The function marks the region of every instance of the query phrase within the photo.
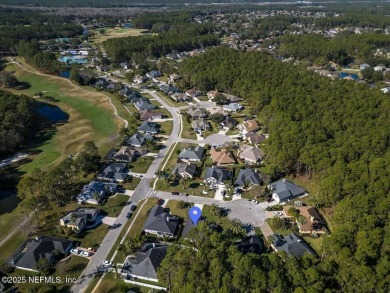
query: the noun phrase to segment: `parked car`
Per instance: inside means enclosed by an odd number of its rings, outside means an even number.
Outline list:
[[[96,252],[98,250],[96,248],[88,247],[88,249],[87,250],[92,252]]]
[[[137,207],[138,206],[134,205],[131,207],[131,211],[135,211]]]
[[[181,193],[177,192],[172,192],[172,195],[179,195]]]
[[[106,267],[111,267],[113,265],[112,261],[107,261],[107,260],[103,262],[102,265]]]
[[[164,199],[160,198],[159,197],[157,204],[158,205],[162,205],[164,203]]]
[[[78,254],[79,252],[79,250],[77,249],[71,249],[70,253],[74,254]]]
[[[88,257],[92,255],[92,253],[86,251],[82,251],[81,254],[83,256],[84,256]]]
[[[132,212],[128,212],[126,216],[127,220],[128,219],[132,216]]]

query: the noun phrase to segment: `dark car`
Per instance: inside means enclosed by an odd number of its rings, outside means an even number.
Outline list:
[[[138,206],[134,205],[131,207],[131,211],[135,211],[137,207]]]
[[[157,205],[162,205],[164,203],[164,199],[162,199],[160,198],[157,203]]]
[[[179,195],[181,193],[177,192],[172,192],[172,195]]]
[[[128,212],[126,216],[127,220],[128,219],[132,216],[132,212]]]

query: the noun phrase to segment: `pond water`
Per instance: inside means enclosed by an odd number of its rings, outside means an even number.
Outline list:
[[[55,123],[59,122],[66,121],[68,117],[68,114],[63,111],[57,106],[55,106],[47,104],[43,104],[38,108],[37,112],[46,118],[51,122]]]
[[[0,190],[0,215],[11,212],[17,207],[20,202],[20,199],[16,196],[17,192],[16,190],[11,190],[3,191],[5,190]]]

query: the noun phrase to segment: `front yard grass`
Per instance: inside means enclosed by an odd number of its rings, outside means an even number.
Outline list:
[[[126,190],[135,190],[139,183],[140,183],[141,179],[136,177],[132,177],[131,179],[130,177],[130,182],[124,183],[123,185]]]
[[[182,121],[183,124],[181,136],[183,138],[192,139],[196,139],[196,135],[194,130],[193,130],[190,122],[188,122],[186,117],[184,115]]]
[[[107,216],[112,217],[117,217],[120,213],[123,207],[121,204],[124,202],[126,202],[129,200],[129,196],[124,194],[117,194],[114,196],[110,197],[107,201],[107,203],[102,206],[101,209],[107,213]]]
[[[165,179],[159,179],[156,185],[156,189],[158,190],[170,192],[177,192],[186,193],[190,195],[205,197],[212,198],[214,197],[214,191],[210,191],[209,190],[207,194],[202,193],[204,189],[204,184],[202,179],[198,179],[188,180],[184,187],[180,182],[179,184],[175,185],[168,184],[163,180]],[[183,200],[187,200],[185,196],[183,196]]]
[[[174,215],[181,217],[184,221],[187,221],[188,217],[188,208],[186,208],[182,209],[178,207],[179,201],[175,200],[169,200],[167,204],[166,203],[166,208],[169,209],[171,214]],[[182,200],[186,202],[186,198],[184,196]],[[191,206],[193,205],[192,203]]]
[[[74,236],[68,237],[72,240],[81,242],[80,243],[80,247],[86,248],[95,246],[99,246],[102,241],[106,235],[108,231],[109,226],[105,224],[102,224],[92,229],[86,230],[86,231],[82,238],[78,238]],[[65,237],[62,235],[57,235],[60,237]]]
[[[130,167],[131,172],[138,173],[146,173],[148,170],[154,159],[154,157],[148,156],[145,156],[138,158],[136,161],[131,163],[129,169]],[[134,177],[133,179],[135,179]]]
[[[136,286],[129,284],[126,283],[122,280],[118,278],[117,274],[113,273],[106,273],[104,277],[99,285],[99,287],[93,292],[97,293],[118,292],[127,292],[130,290],[135,288]],[[135,292],[139,292],[137,289],[134,289],[138,291]],[[87,291],[90,292],[92,291]]]
[[[166,135],[170,135],[172,131],[173,125],[173,121],[167,121],[158,123],[160,126],[160,133]]]
[[[294,232],[290,229],[276,229],[272,228],[272,225],[270,223],[270,219],[268,219],[264,220],[268,223],[275,234],[279,234],[285,236],[290,234]]]
[[[222,229],[227,229],[229,226],[230,221],[228,217],[226,216],[220,217],[212,215],[211,211],[211,207],[209,205],[205,205],[203,208],[202,212],[202,216],[206,218],[208,222],[212,222],[217,224],[224,228]]]

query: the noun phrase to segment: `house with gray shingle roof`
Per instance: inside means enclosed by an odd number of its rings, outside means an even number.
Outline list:
[[[152,122],[144,121],[138,129],[139,132],[144,133],[157,134],[159,132],[158,125],[158,124]]]
[[[129,171],[126,163],[111,163],[106,167],[98,174],[97,178],[102,180],[113,181],[122,182],[128,177],[128,173]]]
[[[271,190],[272,190],[272,198],[278,203],[280,203],[288,201],[295,198],[306,194],[306,192],[303,188],[284,178],[272,183],[267,187]]]
[[[153,141],[154,139],[154,137],[152,135],[148,134],[137,134],[139,133],[135,134],[129,138],[127,139],[126,144],[130,146],[139,147],[140,147],[145,144],[147,140]]]
[[[244,108],[241,104],[235,103],[231,103],[227,105],[223,105],[223,109],[229,112],[235,112],[240,111]]]
[[[63,254],[68,254],[73,246],[73,241],[66,239],[58,238],[56,237],[44,236],[42,237],[37,237],[33,239],[30,239],[21,245],[11,258],[9,265],[19,269],[30,271],[37,272],[36,265],[40,259],[45,258],[51,263],[55,260],[55,256],[54,251],[57,251]]]
[[[99,210],[94,208],[81,208],[69,213],[62,218],[60,220],[60,225],[65,227],[69,227],[73,229],[74,231],[79,232],[83,231],[87,225],[92,223],[95,221],[96,217],[99,213]]]
[[[211,128],[210,123],[207,121],[203,119],[199,119],[191,122],[191,125],[194,131],[198,132],[205,131]]]
[[[140,100],[136,102],[135,101],[134,105],[136,109],[140,111],[143,110],[152,110],[156,108],[155,106],[149,103],[149,101],[141,100]]]
[[[167,245],[156,243],[147,243],[138,251],[136,253],[134,258],[127,257],[122,268],[121,273],[124,277],[132,277],[151,281],[158,282],[157,270],[165,256],[167,252]]]
[[[272,245],[273,249],[277,252],[283,251],[287,253],[289,255],[296,257],[300,257],[304,255],[304,254],[308,254],[315,255],[315,254],[311,248],[299,238],[296,234],[292,233],[292,234],[282,237],[284,236],[277,234],[273,234],[273,241]]]
[[[171,173],[174,175],[181,177],[189,178],[193,178],[195,174],[197,166],[197,165],[190,163],[177,163],[173,169]]]
[[[240,169],[240,170],[235,181],[235,185],[238,186],[243,186],[248,183],[250,184],[248,185],[260,185],[262,181],[259,174],[256,169]]]
[[[196,161],[201,161],[204,153],[205,148],[201,146],[197,146],[194,148],[189,148],[185,149],[179,154],[178,158],[183,161],[189,161],[187,162]]]
[[[162,206],[156,204],[151,210],[145,223],[143,227],[143,232],[149,234],[153,234],[159,236],[164,236],[173,237],[178,227],[180,218],[172,215],[165,210]]]
[[[207,113],[203,110],[198,108],[191,108],[186,112],[193,118],[191,119],[196,119],[205,118],[207,117]]]
[[[112,159],[115,161],[120,162],[124,162],[128,163],[133,161],[137,158],[142,156],[148,153],[147,150],[139,147],[135,147],[123,146],[113,155]]]
[[[223,182],[231,178],[231,174],[229,170],[225,169],[212,167],[208,167],[206,170],[204,178],[204,182],[209,185],[213,187],[214,187],[218,184],[225,183]]]
[[[250,146],[250,145],[245,144],[240,147],[239,152],[238,154],[240,158],[246,162],[246,163],[253,164],[261,162],[264,156],[264,151],[261,149],[254,146]]]

